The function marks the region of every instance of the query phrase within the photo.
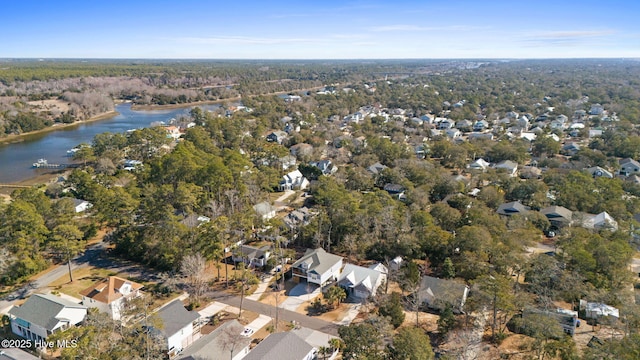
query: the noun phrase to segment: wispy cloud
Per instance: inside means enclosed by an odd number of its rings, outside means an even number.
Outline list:
[[[521,41],[531,46],[572,46],[597,41],[611,35],[616,34],[616,31],[612,30],[574,30],[572,31],[554,31],[542,32],[525,35]]]
[[[408,31],[469,31],[483,29],[488,29],[491,27],[486,27],[463,25],[440,26],[430,27],[420,26],[416,25],[400,24],[390,25],[378,26],[370,28],[371,31],[380,32]]]

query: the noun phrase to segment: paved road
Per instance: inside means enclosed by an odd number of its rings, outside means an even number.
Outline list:
[[[280,308],[277,308],[279,319],[292,322],[293,321],[302,326],[325,333],[336,336],[338,336],[338,331],[339,325],[319,319],[311,317],[295,312]],[[274,318],[276,314],[276,310],[274,306],[251,300],[245,298],[243,302],[243,310],[248,310]],[[240,306],[240,297],[220,291],[208,293],[215,301],[233,306],[238,307]]]

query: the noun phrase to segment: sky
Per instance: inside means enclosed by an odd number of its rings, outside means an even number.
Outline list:
[[[463,0],[325,1],[163,0],[81,0],[18,0],[0,0],[0,8],[3,15],[0,24],[0,58],[156,58],[179,59],[393,59],[438,58],[640,58],[640,1],[546,0]]]

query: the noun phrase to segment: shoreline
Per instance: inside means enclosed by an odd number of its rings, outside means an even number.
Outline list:
[[[21,142],[24,138],[32,135],[46,133],[62,129],[80,125],[87,123],[108,119],[116,116],[120,114],[116,110],[104,113],[97,115],[85,120],[77,121],[73,123],[67,124],[58,124],[34,131],[23,133],[16,135],[9,135],[3,138],[0,138],[0,144],[8,144]]]
[[[241,97],[236,97],[232,98],[223,99],[215,100],[211,100],[195,102],[177,104],[155,105],[157,104],[145,105],[131,104],[131,110],[138,111],[168,110],[184,108],[192,107],[202,105],[208,105],[219,104],[224,103],[230,101],[236,101],[241,100]]]

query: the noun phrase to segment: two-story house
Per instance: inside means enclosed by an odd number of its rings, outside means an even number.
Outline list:
[[[87,308],[84,306],[59,297],[54,295],[34,294],[21,306],[11,308],[8,314],[10,320],[12,332],[20,337],[34,341],[45,341],[48,337],[54,333],[65,330],[82,322],[87,314]]]
[[[242,262],[249,266],[256,267],[263,267],[266,265],[271,253],[271,245],[266,245],[259,248],[247,245],[241,245],[232,250],[232,260],[236,263]]]
[[[200,316],[196,311],[189,311],[185,308],[180,300],[175,300],[156,312],[161,320],[162,326],[159,331],[166,340],[167,344],[168,353],[171,358],[190,345],[195,340],[193,324]]]
[[[114,320],[120,320],[126,300],[132,299],[141,295],[141,289],[144,285],[115,276],[111,276],[80,292],[82,299],[82,304],[90,308],[96,308],[101,312],[107,313]]]
[[[313,283],[322,286],[331,281],[337,280],[340,274],[340,271],[342,267],[342,257],[328,253],[322,248],[316,249],[308,249],[302,257],[291,266],[293,277],[299,280],[303,279],[310,283]]]

